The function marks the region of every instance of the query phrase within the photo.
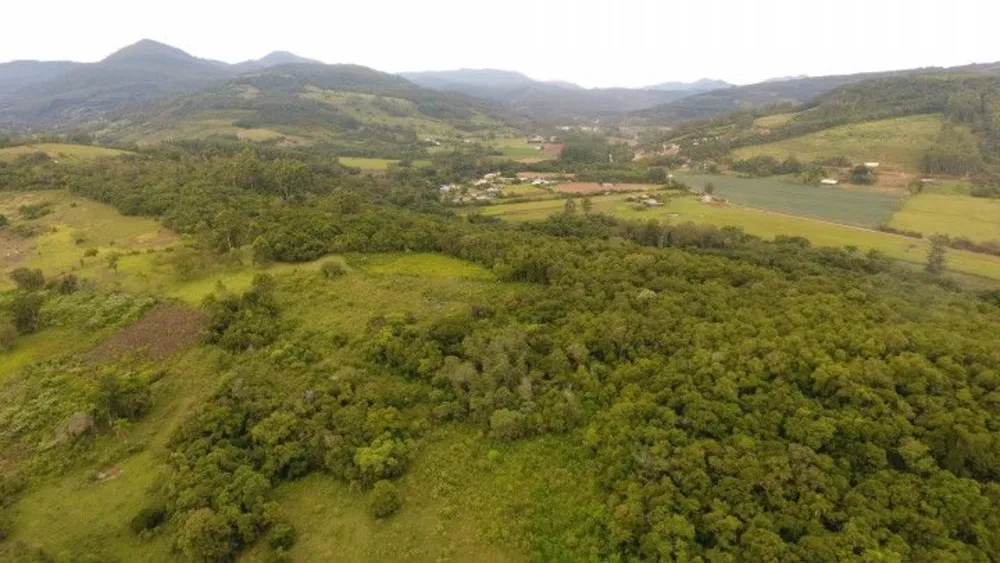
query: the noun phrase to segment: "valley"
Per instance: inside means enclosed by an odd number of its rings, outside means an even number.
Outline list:
[[[722,80],[644,81],[641,88],[588,87],[491,68],[389,73],[354,64],[329,64],[283,51],[233,64],[203,57],[147,39],[93,62],[0,62],[0,561],[44,561],[988,561],[1000,558],[1000,378],[1000,66],[994,64],[779,79],[738,86]]]

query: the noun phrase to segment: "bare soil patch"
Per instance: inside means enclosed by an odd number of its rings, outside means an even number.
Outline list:
[[[116,333],[96,347],[85,356],[86,361],[97,363],[112,361],[125,355],[138,352],[144,354],[149,360],[158,360],[166,358],[178,351],[196,342],[203,328],[207,325],[208,317],[204,312],[184,305],[166,305],[154,309],[139,320]]]

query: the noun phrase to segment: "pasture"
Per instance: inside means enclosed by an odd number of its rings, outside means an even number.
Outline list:
[[[354,167],[366,171],[384,171],[388,169],[390,165],[398,164],[400,160],[375,158],[349,157],[338,157],[338,161],[345,166]],[[424,160],[413,161],[413,167],[421,167],[431,165],[430,161]]]
[[[882,169],[895,172],[917,172],[922,155],[935,141],[942,125],[942,118],[938,115],[919,115],[908,117],[846,125],[772,143],[741,148],[733,151],[733,157],[743,159],[759,155],[769,155],[781,160],[793,155],[805,163],[821,158],[845,156],[855,163],[874,161],[880,162]]]
[[[66,163],[77,163],[105,157],[116,157],[126,152],[116,149],[96,146],[53,143],[38,143],[13,146],[0,149],[0,160],[13,160],[21,156],[38,152],[44,153],[52,159]]]
[[[875,249],[893,259],[915,264],[925,263],[929,246],[927,241],[852,226],[769,212],[764,210],[721,204],[703,204],[695,198],[685,196],[666,199],[665,207],[638,210],[621,195],[592,197],[594,212],[608,213],[625,219],[644,220],[650,219],[665,220],[675,224],[687,222],[710,225],[739,227],[749,234],[768,239],[781,235],[807,237],[814,246],[839,247],[854,246],[862,250]],[[494,216],[513,221],[531,221],[542,220],[553,214],[563,212],[564,200],[548,200],[488,206],[479,210],[483,215]],[[947,268],[952,271],[1000,281],[1000,258],[987,255],[949,249]]]
[[[776,178],[749,179],[730,176],[677,173],[675,179],[700,192],[709,181],[716,187],[716,195],[739,205],[851,225],[874,227],[886,220],[896,208],[903,193],[876,190],[864,188],[815,186],[789,183]]]
[[[557,184],[554,188],[557,192],[572,194],[593,194],[607,192],[623,192],[646,191],[659,190],[661,186],[650,184],[631,184],[625,183],[606,186],[601,183],[593,182],[571,182]]]
[[[945,234],[955,237],[964,237],[977,242],[993,240],[1000,240],[1000,201],[956,194],[948,195],[937,193],[925,193],[908,198],[900,211],[892,215],[888,225],[896,229],[919,232],[927,236],[935,234]]]

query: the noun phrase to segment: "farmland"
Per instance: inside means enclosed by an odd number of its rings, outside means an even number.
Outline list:
[[[701,190],[709,182],[715,186],[717,195],[739,205],[758,208],[788,214],[865,227],[875,227],[885,220],[894,212],[903,192],[843,187],[820,187],[795,184],[771,178],[759,179],[750,179],[719,175],[683,174],[677,173],[677,180],[697,190]]]
[[[54,159],[67,163],[81,162],[104,157],[112,157],[120,155],[125,151],[109,148],[94,146],[57,143],[38,143],[13,146],[0,149],[0,160],[12,160],[20,156],[37,152],[41,152]]]
[[[672,223],[692,222],[698,224],[741,227],[747,233],[767,239],[780,235],[806,237],[816,246],[842,247],[853,246],[863,250],[876,249],[894,259],[919,265],[926,261],[928,246],[926,241],[861,228],[732,205],[715,204],[711,205],[702,204],[695,198],[686,196],[669,198],[663,208],[637,210],[621,195],[592,197],[594,212],[609,213],[622,218],[643,220],[650,219],[666,220]],[[481,213],[514,221],[538,221],[563,210],[564,200],[549,200],[498,205],[482,208]],[[949,270],[1000,281],[1000,258],[981,254],[949,250]]]
[[[399,160],[372,158],[350,157],[338,157],[339,162],[345,166],[359,168],[366,171],[383,171],[388,169],[390,165],[399,164]],[[413,166],[418,167],[430,165],[430,161],[422,160],[413,161]]]
[[[955,194],[924,193],[907,199],[901,210],[892,216],[888,226],[905,231],[914,231],[929,235],[938,233],[956,237],[964,237],[977,242],[993,240],[1000,240],[1000,201]]]
[[[942,118],[938,115],[919,115],[914,116],[841,126],[802,136],[771,143],[737,149],[732,154],[737,158],[746,158],[757,155],[769,155],[782,160],[792,155],[805,163],[821,158],[844,156],[857,163],[877,160],[886,170],[915,172],[924,153],[934,142],[942,127]]]

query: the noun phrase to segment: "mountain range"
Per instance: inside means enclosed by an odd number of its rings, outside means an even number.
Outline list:
[[[639,89],[615,88],[584,88],[569,82],[535,80],[519,72],[491,69],[468,69],[391,74],[353,65],[329,65],[280,50],[258,59],[233,64],[195,57],[177,48],[144,39],[95,63],[20,61],[0,64],[0,128],[24,132],[87,130],[136,140],[152,132],[180,136],[237,134],[246,129],[267,129],[267,135],[294,135],[311,139],[348,136],[360,146],[374,137],[391,142],[409,142],[416,137],[515,125],[526,129],[539,125],[628,119],[659,126],[731,112],[744,108],[782,103],[803,104],[840,87],[880,77],[936,71],[997,72],[999,64],[985,64],[945,69],[926,69],[818,77],[797,77],[738,87],[719,80],[703,79],[692,83],[668,82]]]

